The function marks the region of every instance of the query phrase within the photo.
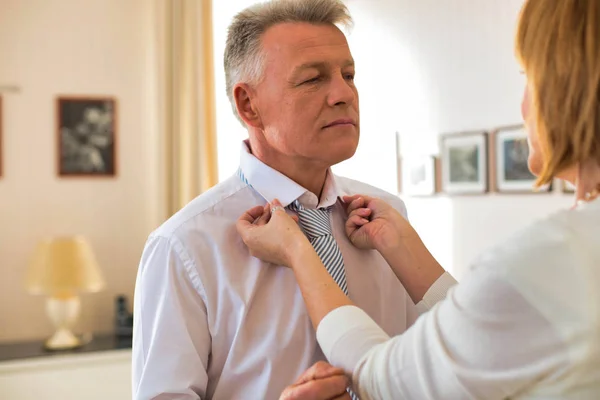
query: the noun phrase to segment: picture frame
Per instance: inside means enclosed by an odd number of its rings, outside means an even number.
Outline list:
[[[61,177],[114,177],[117,173],[117,101],[114,97],[92,96],[59,96],[56,100],[56,110],[57,162],[57,174]]]
[[[395,143],[396,161],[397,183],[397,187],[396,189],[398,194],[402,193],[404,188],[403,189],[402,166],[401,141],[400,132],[395,132]]]
[[[403,174],[402,179],[404,189],[403,193],[409,196],[418,197],[435,195],[437,191],[437,157],[424,155],[423,156],[409,157],[405,158],[402,167]]]
[[[523,124],[496,128],[492,133],[490,155],[492,155],[490,162],[492,184],[494,192],[503,193],[548,193],[551,189],[551,185],[546,185],[538,189],[533,188],[537,179],[530,171],[528,165],[529,151],[529,147],[526,130]]]
[[[571,194],[569,195],[575,194],[576,189],[575,185],[574,185],[568,181],[564,180],[561,180],[561,185],[562,193],[567,194]]]
[[[440,152],[441,152],[442,188],[444,192],[451,195],[456,194],[483,194],[488,192],[488,131],[474,131],[472,132],[445,134],[441,135]]]

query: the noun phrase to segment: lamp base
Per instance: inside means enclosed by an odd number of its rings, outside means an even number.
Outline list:
[[[81,340],[74,335],[71,331],[71,327],[76,322],[80,309],[80,302],[78,296],[71,296],[67,297],[50,297],[47,299],[46,308],[48,315],[54,325],[56,330],[53,336],[45,342],[45,348],[49,350],[64,350],[76,348],[82,345]]]
[[[82,346],[82,341],[69,330],[64,328],[63,328],[56,331],[52,337],[45,341],[44,347],[48,350],[64,350],[73,349]]]

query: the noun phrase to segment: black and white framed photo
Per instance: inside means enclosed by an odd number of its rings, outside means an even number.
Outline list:
[[[57,102],[58,176],[115,176],[117,171],[116,158],[116,124],[117,112],[115,99],[106,97],[58,97]]]
[[[530,171],[528,166],[529,148],[527,138],[527,134],[523,125],[518,125],[510,127],[500,128],[494,131],[494,145],[495,165],[492,165],[495,182],[495,187],[498,192],[521,193],[547,192],[551,189],[550,185],[546,185],[538,189],[534,189],[536,178]]]
[[[487,145],[487,132],[482,131],[474,132],[442,135],[441,139],[442,185],[443,191],[449,194],[482,194],[487,192],[488,188]]]
[[[403,173],[402,180],[404,189],[403,193],[409,196],[433,196],[436,192],[436,158],[433,156],[417,156],[415,157],[407,157],[403,159],[402,169]]]

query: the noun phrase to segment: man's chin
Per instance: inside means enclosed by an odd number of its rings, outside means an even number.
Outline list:
[[[329,154],[330,164],[331,166],[336,165],[349,159],[353,157],[356,152],[357,148],[357,146],[353,146],[355,147],[344,149],[337,149],[337,151],[333,154]]]

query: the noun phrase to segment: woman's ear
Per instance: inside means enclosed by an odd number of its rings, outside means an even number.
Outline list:
[[[251,127],[260,128],[262,127],[262,122],[256,104],[256,98],[252,89],[248,84],[240,83],[233,88],[233,96],[238,114],[244,123]]]

